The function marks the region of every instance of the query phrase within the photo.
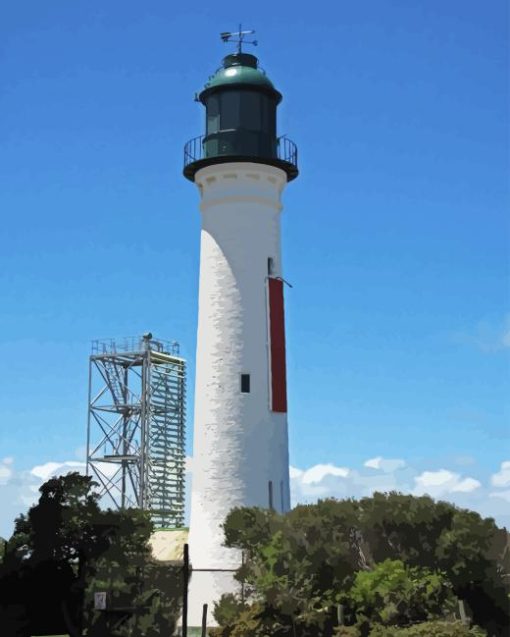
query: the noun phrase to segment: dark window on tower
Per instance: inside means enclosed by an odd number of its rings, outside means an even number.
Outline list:
[[[273,258],[269,257],[268,256],[267,263],[267,272],[270,277],[274,272],[274,263]]]
[[[250,393],[250,374],[241,374],[241,392],[244,393]]]

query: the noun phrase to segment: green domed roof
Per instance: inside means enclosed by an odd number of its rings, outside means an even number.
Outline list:
[[[214,74],[206,84],[204,88],[209,88],[231,84],[240,84],[238,83],[260,86],[264,86],[271,89],[275,88],[267,76],[261,70],[245,66],[233,66],[226,68],[221,68]]]
[[[275,94],[281,100],[281,96],[265,73],[258,66],[258,61],[256,57],[250,54],[242,53],[227,55],[223,61],[223,67],[217,70],[215,74],[210,77],[204,88],[202,94],[224,86],[235,85],[243,85],[257,87]]]

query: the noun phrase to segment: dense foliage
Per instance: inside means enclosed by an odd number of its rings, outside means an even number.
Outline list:
[[[440,621],[430,621],[424,622],[407,627],[391,627],[380,625],[374,625],[370,630],[368,637],[487,637],[487,633],[478,627],[470,627],[459,621]],[[341,627],[335,630],[335,637],[361,637],[361,632],[359,628],[355,626]]]
[[[486,637],[487,633],[483,630],[476,626],[471,628],[457,621],[453,622],[439,621],[431,621],[404,628],[376,626],[370,631],[370,637]]]
[[[358,572],[345,600],[358,623],[365,621],[378,623],[382,625],[405,625],[443,616],[450,616],[456,611],[457,603],[450,583],[443,574],[418,567],[410,567],[400,560],[386,560],[378,564],[370,571],[362,571]]]
[[[3,562],[0,566],[0,625],[5,634],[14,637],[45,633],[54,634],[68,633],[73,637],[102,634],[152,637],[163,629],[168,635],[174,630],[180,595],[180,575],[178,570],[152,562],[148,545],[152,525],[147,515],[138,510],[106,511],[100,509],[91,478],[75,473],[48,480],[40,489],[39,502],[16,520],[15,531],[8,543]],[[107,591],[108,611],[94,611],[94,592]]]
[[[217,607],[215,616],[221,627],[211,633],[219,637],[263,636],[322,637],[339,634],[339,623],[351,624],[364,637],[372,630],[382,631],[411,626],[409,635],[420,635],[420,622],[449,620],[448,635],[465,629],[452,623],[460,598],[470,610],[473,623],[485,628],[489,635],[506,636],[510,627],[508,590],[503,573],[510,573],[507,532],[495,525],[494,521],[444,502],[434,502],[430,497],[416,497],[392,493],[379,494],[360,500],[325,500],[313,505],[299,506],[285,515],[258,509],[237,509],[231,512],[224,525],[226,546],[243,550],[246,564],[237,572],[237,578],[244,583],[244,598],[225,597]]]

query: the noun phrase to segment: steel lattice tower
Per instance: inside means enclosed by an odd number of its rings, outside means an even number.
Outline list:
[[[89,365],[89,398],[87,440],[87,472],[99,482],[101,495],[109,498],[116,508],[135,507],[150,511],[155,526],[159,528],[178,528],[184,526],[185,466],[185,407],[186,363],[179,355],[178,344],[152,339],[152,334],[146,334],[141,338],[134,338],[93,342]]]

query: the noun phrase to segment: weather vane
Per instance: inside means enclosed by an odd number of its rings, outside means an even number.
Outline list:
[[[242,26],[240,23],[238,32],[222,32],[220,36],[223,42],[232,42],[237,43],[237,52],[240,54],[242,51],[242,45],[244,41],[247,44],[252,44],[256,47],[258,43],[257,40],[247,41],[244,38],[248,35],[254,34],[256,30],[242,30]]]

